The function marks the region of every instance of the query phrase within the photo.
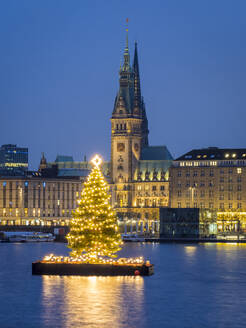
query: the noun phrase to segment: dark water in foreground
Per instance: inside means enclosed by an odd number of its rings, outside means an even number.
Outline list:
[[[25,327],[100,327],[118,328],[125,327],[185,327],[189,328],[214,327],[227,327],[234,328],[246,326],[246,245],[218,244],[189,245],[175,244],[130,244],[125,245],[122,256],[130,255],[134,256],[143,255],[155,264],[155,275],[151,277],[73,277],[31,276],[31,262],[41,258],[47,253],[66,254],[67,250],[64,244],[49,243],[37,244],[5,244],[1,243],[0,251],[0,328]]]

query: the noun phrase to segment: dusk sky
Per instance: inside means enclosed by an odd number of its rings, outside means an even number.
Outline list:
[[[49,161],[55,160],[57,154],[72,155],[75,160],[82,160],[85,154],[89,157],[96,152],[101,154],[108,161],[110,157],[110,119],[118,86],[118,73],[125,43],[125,19],[129,17],[129,42],[132,60],[133,56],[134,41],[138,40],[141,83],[149,124],[151,145],[166,145],[174,157],[178,156],[194,148],[213,146],[224,147],[246,147],[245,132],[246,110],[246,1],[207,0],[153,1],[113,0],[79,0],[65,1],[1,0],[0,5],[0,101],[1,119],[0,144],[12,143],[28,147],[30,168],[37,169],[43,151]]]

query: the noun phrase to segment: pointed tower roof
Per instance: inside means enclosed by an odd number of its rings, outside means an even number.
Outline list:
[[[122,67],[122,71],[126,72],[130,72],[131,71],[130,62],[130,56],[128,42],[128,19],[125,21],[127,22],[126,29],[126,45],[124,51],[124,62]]]
[[[47,161],[44,155],[44,152],[42,152],[42,156],[40,162],[40,164],[47,164]]]
[[[47,161],[44,155],[44,152],[42,152],[42,156],[40,161],[39,170],[40,171],[47,168]]]
[[[137,42],[135,42],[135,48],[133,64],[134,78],[134,93],[136,105],[140,107],[141,100],[141,96],[140,79],[139,70],[138,57]]]

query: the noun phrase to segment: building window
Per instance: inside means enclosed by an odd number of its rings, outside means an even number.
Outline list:
[[[205,191],[203,189],[200,194],[200,197],[204,198],[205,196]]]
[[[194,208],[197,208],[197,202],[194,203]]]
[[[200,208],[204,208],[205,206],[203,202],[200,203]]]
[[[178,193],[178,197],[181,197],[182,195],[181,190],[179,190]]]
[[[228,205],[229,209],[232,209],[232,203],[229,203],[229,207]]]
[[[220,183],[224,183],[224,177],[220,177]]]
[[[190,182],[188,180],[186,183],[186,187],[190,187]]]
[[[186,174],[187,177],[191,176],[190,175],[190,171],[187,171]]]
[[[181,202],[178,202],[178,208],[181,208]]]
[[[233,191],[233,186],[231,185],[228,186],[228,191]]]
[[[194,171],[193,176],[196,177],[197,175],[197,171]]]
[[[204,181],[201,181],[200,183],[200,187],[204,187],[205,185]]]
[[[156,186],[152,186],[152,191],[156,191],[157,187],[156,189]]]
[[[209,196],[210,198],[213,197],[213,191],[211,190],[209,190]]]
[[[178,171],[178,177],[181,177],[181,171]]]
[[[242,204],[240,203],[238,203],[237,206],[238,209],[241,209],[242,208]]]
[[[205,176],[205,173],[203,169],[201,172],[201,176]]]
[[[220,174],[224,174],[224,170],[222,168],[220,171]]]
[[[224,203],[220,203],[220,209],[223,210],[224,210]]]
[[[209,203],[209,208],[212,209],[213,209],[213,203]]]
[[[237,200],[241,200],[241,194],[237,194]]]
[[[214,176],[214,174],[213,170],[210,170],[210,176]]]
[[[242,173],[242,168],[237,168],[237,173],[240,174]]]
[[[186,203],[186,208],[190,208],[190,203]]]
[[[224,191],[224,185],[220,185],[219,189],[220,191]]]
[[[241,185],[238,185],[237,188],[238,191],[241,191]]]
[[[160,190],[163,191],[165,190],[165,186],[163,184],[161,187],[160,185]]]
[[[224,194],[220,194],[219,198],[220,200],[224,200]]]
[[[229,170],[229,174],[232,174],[233,172],[234,171],[230,168]]]
[[[233,198],[233,194],[232,193],[228,193],[228,200],[232,200]]]

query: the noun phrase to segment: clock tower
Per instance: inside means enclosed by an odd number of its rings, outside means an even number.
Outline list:
[[[113,185],[115,198],[113,201],[122,207],[131,207],[131,184],[140,156],[142,148],[148,146],[148,123],[146,115],[145,106],[141,93],[138,59],[137,43],[135,43],[135,49],[133,65],[130,64],[130,57],[128,45],[128,31],[127,29],[126,42],[126,46],[124,52],[124,62],[119,72],[119,90],[115,99],[114,107],[111,119],[111,177]],[[117,190],[123,191],[118,194]]]

